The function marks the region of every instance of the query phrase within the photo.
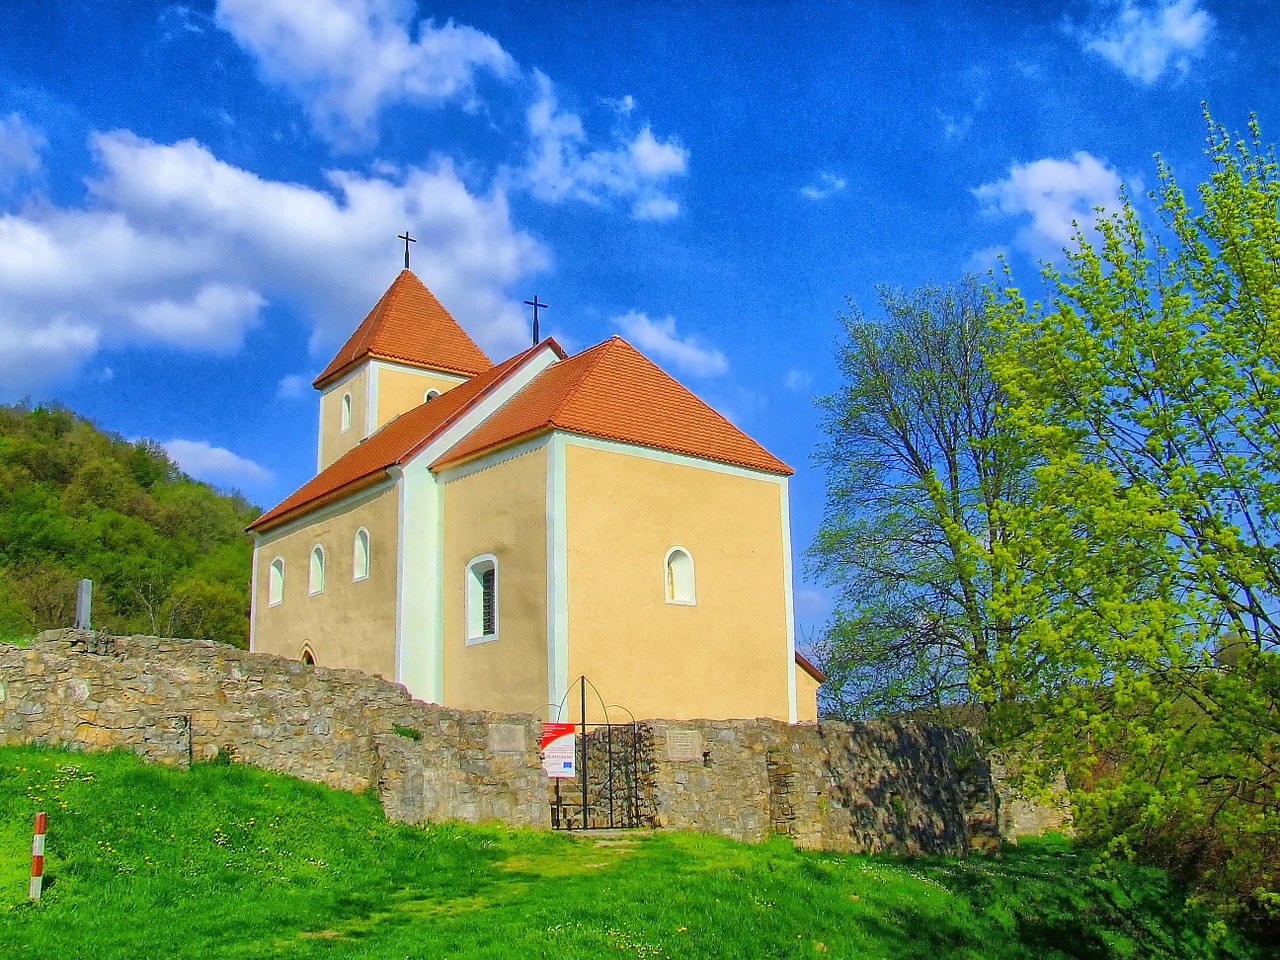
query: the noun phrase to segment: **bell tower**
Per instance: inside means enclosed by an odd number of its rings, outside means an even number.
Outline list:
[[[320,394],[317,471],[324,469],[390,420],[493,366],[491,361],[415,274],[405,267],[313,384]]]

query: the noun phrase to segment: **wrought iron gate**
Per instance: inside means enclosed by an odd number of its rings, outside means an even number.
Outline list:
[[[563,830],[639,828],[652,825],[651,792],[648,788],[648,746],[643,725],[634,722],[622,724],[602,724],[579,727],[575,743],[576,763],[576,778],[554,779],[551,814],[553,828]]]

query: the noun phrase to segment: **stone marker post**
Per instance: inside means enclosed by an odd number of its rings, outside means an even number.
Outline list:
[[[91,630],[92,581],[88,579],[81,579],[78,584],[76,599],[76,617],[75,628],[81,630]]]

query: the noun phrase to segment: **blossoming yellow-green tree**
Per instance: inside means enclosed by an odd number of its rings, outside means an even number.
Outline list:
[[[995,547],[1010,553],[1000,568],[1013,573],[993,588],[993,610],[1023,621],[975,681],[1004,732],[1023,736],[1047,768],[1067,771],[1082,826],[1121,848],[1139,848],[1189,872],[1204,895],[1280,921],[1280,444],[1280,169],[1255,127],[1242,139],[1209,120],[1211,175],[1190,198],[1162,162],[1152,216],[1144,223],[1131,197],[1090,236],[1081,234],[1061,270],[1047,269],[1044,301],[1030,303],[1011,282],[992,296],[988,309],[1000,345],[988,362],[1006,397],[1006,415],[1034,465],[1030,494],[1005,509],[1018,535]]]

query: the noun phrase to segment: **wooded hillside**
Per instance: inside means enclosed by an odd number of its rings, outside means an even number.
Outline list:
[[[94,581],[93,626],[113,632],[207,638],[247,646],[252,546],[243,529],[260,511],[241,496],[224,494],[183,474],[156,441],[132,443],[115,434],[105,433],[68,408],[20,405],[0,406],[0,640],[10,640],[74,621],[76,581],[85,576]]]

